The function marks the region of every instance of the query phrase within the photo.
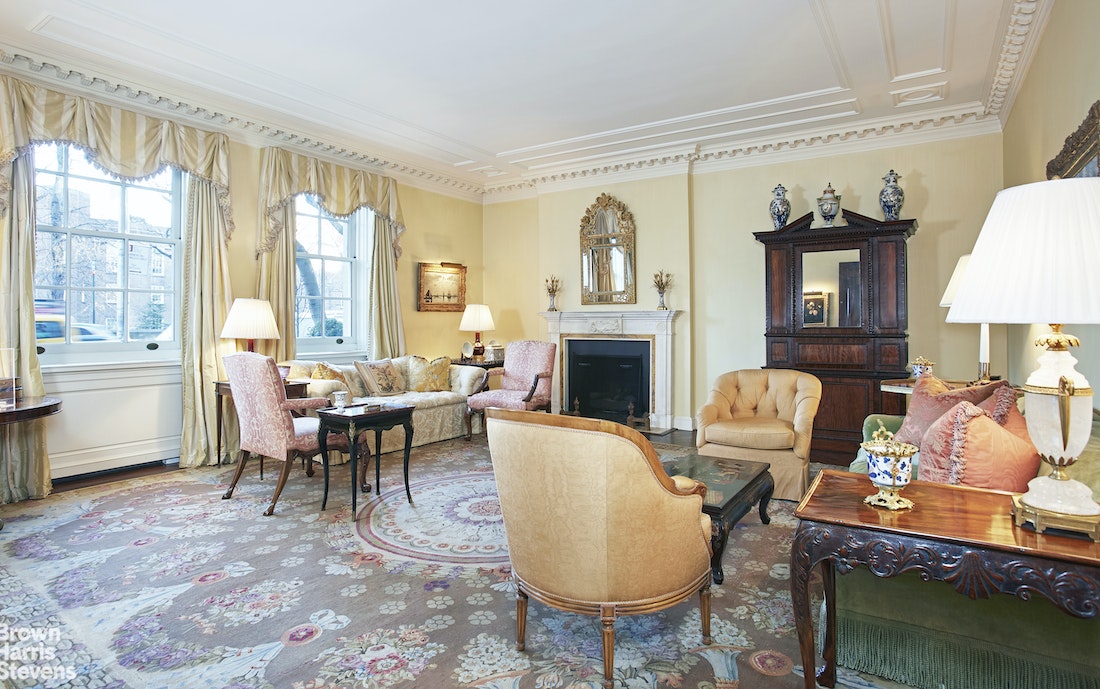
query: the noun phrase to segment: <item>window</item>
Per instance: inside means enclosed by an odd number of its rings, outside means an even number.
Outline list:
[[[146,351],[150,341],[158,343],[151,349],[178,350],[178,333],[174,327],[179,311],[180,238],[182,173],[168,168],[140,181],[122,181],[92,165],[79,147],[53,143],[35,145],[36,224],[35,241],[35,312],[38,343],[48,355],[58,354],[64,360],[97,359],[108,353]]]
[[[367,310],[370,300],[368,295],[373,227],[373,212],[364,207],[345,218],[336,217],[321,208],[314,195],[299,195],[296,199],[296,274],[295,326],[298,348],[307,351],[319,351],[334,343],[340,344],[342,350],[366,349],[369,342]]]

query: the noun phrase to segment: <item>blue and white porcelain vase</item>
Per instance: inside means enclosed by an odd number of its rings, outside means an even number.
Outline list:
[[[861,447],[868,453],[868,477],[878,492],[865,498],[863,502],[874,507],[880,507],[891,511],[912,508],[914,504],[911,500],[902,497],[898,494],[910,482],[912,475],[912,456],[918,452],[917,446],[894,440],[893,434],[886,430],[880,421],[880,427],[872,436],[872,440],[861,443]]]
[[[904,192],[897,182],[900,177],[892,168],[882,179],[885,181],[885,185],[881,191],[879,197],[880,205],[884,213],[885,220],[890,221],[898,220],[900,211],[904,202]]]
[[[840,209],[840,204],[841,196],[836,194],[830,183],[829,183],[821,196],[817,200],[819,211],[825,223],[825,227],[833,227],[833,222]]]
[[[789,216],[791,208],[790,202],[786,197],[787,190],[782,184],[778,184],[773,190],[773,198],[769,205],[769,210],[773,223],[775,229],[779,229],[785,225]]]

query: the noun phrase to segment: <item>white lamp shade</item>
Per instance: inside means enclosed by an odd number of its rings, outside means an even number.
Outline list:
[[[980,233],[947,315],[947,322],[1052,324],[1100,324],[1100,269],[1100,178],[1071,178],[1039,182],[1005,189],[998,193]]]
[[[952,306],[953,301],[966,270],[971,256],[971,254],[965,254],[959,258],[943,294],[939,305],[942,307],[948,307]]]
[[[460,331],[467,331],[480,332],[491,331],[495,329],[495,325],[488,306],[484,304],[470,304],[466,306],[459,327]]]
[[[224,339],[244,339],[248,340],[265,339],[280,339],[280,335],[270,303],[267,300],[240,298],[234,301],[221,332],[220,337]]]

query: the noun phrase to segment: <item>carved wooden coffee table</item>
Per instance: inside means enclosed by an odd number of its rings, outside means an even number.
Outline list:
[[[665,461],[663,465],[669,475],[681,475],[704,483],[708,487],[702,511],[711,516],[714,529],[712,537],[712,576],[714,583],[721,584],[725,578],[721,563],[730,530],[755,504],[759,504],[759,515],[763,524],[771,523],[766,509],[774,489],[774,481],[769,471],[771,464],[757,462],[699,455],[693,452],[687,455]]]
[[[1090,619],[1100,614],[1100,543],[1015,526],[1012,514],[1012,493],[916,481],[906,487],[903,494],[914,502],[914,509],[892,512],[864,505],[862,497],[875,492],[866,475],[823,469],[794,512],[800,521],[794,536],[791,555],[791,594],[807,689],[820,685],[833,688],[836,680],[835,574],[846,574],[862,564],[878,577],[894,577],[906,572],[917,572],[924,581],[948,581],[957,591],[974,599],[1005,592],[1025,600],[1040,594],[1069,615]],[[815,678],[815,656],[809,587],[812,568],[822,565],[826,627],[823,651],[824,665]]]

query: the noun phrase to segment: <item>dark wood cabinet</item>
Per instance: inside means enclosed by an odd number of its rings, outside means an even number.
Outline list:
[[[766,285],[766,367],[797,369],[815,374],[823,385],[822,401],[815,420],[811,460],[846,466],[855,456],[862,438],[862,422],[869,413],[905,413],[902,396],[881,393],[881,380],[907,377],[907,293],[906,260],[907,239],[917,230],[916,220],[878,221],[844,209],[845,224],[832,227],[811,227],[814,217],[812,212],[777,230],[753,234],[765,247]]]

